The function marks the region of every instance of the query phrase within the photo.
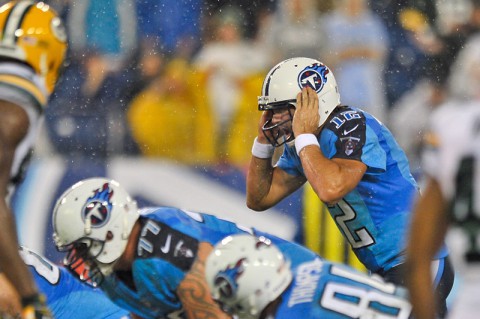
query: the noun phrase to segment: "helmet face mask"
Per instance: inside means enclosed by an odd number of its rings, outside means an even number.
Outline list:
[[[83,238],[67,246],[61,247],[57,250],[68,252],[63,261],[64,266],[76,277],[80,280],[94,287],[100,286],[104,279],[104,276],[99,266],[96,261],[96,257],[102,252],[105,243],[101,241],[94,241],[88,238]]]
[[[109,275],[113,270],[114,266],[123,253],[127,244],[132,229],[139,216],[136,203],[129,195],[116,181],[103,178],[91,178],[79,182],[63,193],[56,203],[53,214],[54,241],[58,250],[68,252],[64,262],[65,266],[82,280],[99,285],[105,275]]]
[[[262,109],[272,113],[281,112],[288,113],[286,119],[279,121],[281,122],[274,123],[272,118],[268,119],[263,125],[262,130],[264,135],[271,145],[278,147],[293,140],[294,138],[292,127],[293,114],[292,110],[294,110],[296,106],[296,101],[290,102],[289,100],[287,103],[283,102],[279,103],[275,103],[275,105],[269,105]]]
[[[278,249],[267,239],[263,237],[258,238],[248,234],[242,234],[227,237],[215,246],[206,261],[206,279],[213,298],[225,312],[242,318],[253,319],[259,318],[264,309],[281,295],[290,284],[292,280],[292,273],[290,269],[290,263]]]
[[[297,95],[303,88],[308,86],[315,90],[319,99],[319,110],[320,120],[318,126],[320,127],[327,119],[331,113],[340,103],[340,98],[336,81],[333,74],[328,67],[321,62],[310,58],[298,57],[285,60],[279,63],[270,70],[264,80],[262,88],[262,96],[258,96],[258,108],[262,111],[266,111],[279,109],[288,105],[295,105]],[[277,142],[279,135],[276,133],[267,133],[266,136],[270,143],[276,147],[281,145],[294,139],[293,133],[289,136],[287,135],[282,142]],[[263,128],[264,132],[270,130],[274,130],[274,125],[270,124]]]

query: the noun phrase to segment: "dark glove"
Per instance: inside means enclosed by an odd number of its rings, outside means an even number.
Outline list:
[[[22,319],[54,319],[50,311],[47,306],[45,295],[38,293],[29,297],[22,298]]]

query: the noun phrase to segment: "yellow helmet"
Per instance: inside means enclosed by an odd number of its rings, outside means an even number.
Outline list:
[[[56,12],[48,5],[42,2],[38,2],[22,0],[20,1],[12,1],[0,7],[0,57],[15,59],[24,62],[32,67],[36,73],[45,79],[46,90],[50,93],[53,91],[59,75],[59,71],[63,64],[65,58],[67,46],[67,39],[66,30],[63,23]]]

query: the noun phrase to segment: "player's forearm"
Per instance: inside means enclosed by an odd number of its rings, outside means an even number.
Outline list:
[[[435,317],[435,303],[434,290],[431,278],[431,262],[429,261],[421,265],[417,264],[414,268],[409,268],[408,281],[408,286],[410,294],[410,300],[412,304],[415,316],[415,318],[434,319]]]
[[[222,311],[217,303],[213,300],[207,283],[205,277],[205,263],[209,253],[214,249],[209,243],[201,242],[198,249],[196,259],[188,273],[187,273],[177,289],[177,294],[182,303],[186,317],[190,319],[204,318],[221,319],[231,319],[231,316]]]
[[[314,145],[308,145],[300,153],[300,157],[305,175],[308,181],[316,193],[320,200],[328,204],[332,204],[337,202],[352,190],[348,186],[349,184],[345,182],[350,176],[348,172],[344,171],[340,165],[324,156],[321,151],[320,148]]]
[[[10,282],[3,273],[0,273],[0,318],[1,314],[5,314],[9,315],[13,318],[17,318],[20,316],[21,310],[20,298],[17,292]]]
[[[433,181],[429,181],[422,196],[417,198],[415,208],[412,214],[412,220],[410,232],[410,236],[407,247],[407,263],[413,268],[417,268],[419,264],[430,261],[434,258],[444,241],[448,225],[448,220],[445,208],[447,204],[442,195],[439,185]],[[425,227],[426,224],[430,227]]]
[[[266,199],[272,184],[273,176],[273,167],[271,162],[271,158],[267,159],[262,159],[252,156],[247,174],[246,197],[247,207],[254,210],[259,211],[267,209],[273,205],[266,202]]]
[[[431,258],[424,256],[421,250],[417,250],[414,254],[410,253],[407,262],[406,282],[410,294],[410,298],[416,318],[435,319],[435,305],[434,290],[431,278],[432,278],[431,267]],[[413,248],[409,247],[409,251]]]
[[[26,297],[34,295],[37,291],[34,281],[27,267],[21,258],[18,252],[18,242],[15,222],[12,213],[8,208],[5,201],[1,201],[0,206],[0,269],[6,276],[17,290],[21,297]]]
[[[433,181],[429,181],[422,197],[419,198],[413,213],[413,217],[407,249],[407,283],[410,291],[412,303],[416,317],[420,318],[433,319],[435,316],[435,305],[434,288],[432,282],[431,263],[442,244],[447,228],[447,221],[445,211],[446,202],[443,198],[439,185]]]

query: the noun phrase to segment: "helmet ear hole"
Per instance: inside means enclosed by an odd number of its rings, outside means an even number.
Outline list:
[[[108,231],[106,235],[106,241],[109,241],[113,239],[114,238],[114,234],[110,231]]]

